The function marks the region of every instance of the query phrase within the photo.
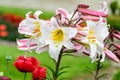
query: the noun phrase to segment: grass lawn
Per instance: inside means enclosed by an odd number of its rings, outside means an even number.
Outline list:
[[[16,70],[16,69],[13,65],[13,63],[19,55],[24,55],[25,52],[23,51],[18,50],[15,46],[13,46],[7,45],[9,46],[4,45],[0,45],[0,71],[2,71],[5,73],[3,74],[12,78],[12,80],[23,80],[24,74]],[[90,59],[87,57],[82,57],[84,56],[80,57],[67,56],[63,56],[61,64],[61,66],[70,66],[70,68],[66,70],[68,71],[68,72],[62,75],[61,75],[59,79],[64,77],[68,77],[71,78],[70,80],[72,80],[73,77],[74,78],[79,75],[80,77],[83,74],[85,74],[85,70],[87,69],[87,66],[93,66],[94,68],[93,64],[90,63]],[[40,61],[41,65],[47,65],[53,68],[54,68],[54,64],[53,59],[52,61],[50,57],[49,59],[49,56],[47,52],[41,53],[42,54],[37,54],[34,52],[30,53],[29,52],[29,56],[33,56],[37,58]],[[11,63],[10,61],[8,68],[9,68],[9,73],[8,75],[8,70],[6,64],[6,62],[5,57],[8,55],[12,57]],[[31,76],[30,72],[27,76],[27,79],[25,80],[31,80]],[[108,63],[105,63],[105,67],[104,67],[105,69],[107,65],[108,67]],[[48,70],[47,70],[48,72],[50,71]]]
[[[30,11],[32,11],[33,13],[38,10],[36,9],[28,9],[22,8],[12,7],[0,6],[0,14],[5,13],[13,13],[17,15],[25,17],[26,13]],[[44,13],[40,15],[40,18],[45,19],[50,19],[54,14],[54,12],[50,11],[40,10]]]

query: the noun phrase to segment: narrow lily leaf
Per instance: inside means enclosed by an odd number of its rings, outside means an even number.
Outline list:
[[[50,66],[44,65],[46,67],[52,72],[52,75],[56,74],[55,73],[54,68],[53,70]]]
[[[70,68],[70,66],[65,66],[60,68],[59,67],[59,71],[63,70],[64,69]]]
[[[74,49],[67,49],[69,50],[64,50],[63,53],[69,53],[78,52]]]
[[[107,78],[107,75],[109,74],[105,73],[101,75],[97,78],[98,80],[102,78]]]
[[[94,75],[94,69],[90,68],[92,67],[87,66],[85,70],[86,71],[91,74]]]
[[[66,53],[68,54],[63,54],[63,56],[68,56],[79,57],[74,54]]]
[[[65,73],[69,72],[67,71],[63,71],[59,73],[58,72],[57,78]]]
[[[61,80],[70,80],[72,79],[67,77],[65,78],[66,77],[59,79]]]
[[[80,13],[91,15],[96,16],[100,17],[99,16],[105,17],[109,16],[108,15],[102,12],[94,10],[86,9],[80,8],[78,11],[82,12]]]
[[[50,76],[50,75],[47,71],[47,75],[46,79],[49,80],[53,80]]]

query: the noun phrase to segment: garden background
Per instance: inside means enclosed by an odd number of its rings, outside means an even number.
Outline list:
[[[29,11],[31,11],[33,12],[37,10],[41,10],[45,13],[41,15],[40,14],[40,18],[48,20],[49,19],[53,16],[56,9],[62,7],[60,8],[64,8],[70,12],[74,10],[77,6],[77,5],[82,3],[89,4],[91,8],[96,10],[100,8],[100,6],[98,6],[97,2],[104,1],[106,1],[108,6],[108,11],[109,15],[108,20],[108,24],[109,24],[120,31],[120,16],[119,14],[120,8],[119,8],[114,12],[112,14],[111,10],[110,5],[113,1],[115,3],[112,5],[116,5],[115,1],[117,1],[117,0],[0,0],[0,42],[0,72],[1,72],[5,73],[2,75],[10,77],[13,80],[22,80],[24,75],[24,74],[21,73],[17,71],[13,65],[13,63],[19,55],[24,55],[25,52],[23,51],[18,50],[15,42],[17,38],[23,38],[24,36],[19,34],[17,31],[18,26],[20,21],[24,19],[25,18],[25,14]],[[92,80],[92,73],[94,72],[95,68],[95,64],[91,64],[90,61],[90,59],[82,54],[77,54],[78,57],[69,56],[65,56],[63,57],[61,65],[67,66],[65,65],[70,65],[70,69],[67,69],[68,72],[60,76],[63,77],[69,77],[70,79],[71,80]],[[119,67],[120,69],[119,63],[115,63],[109,60],[110,59],[105,59],[107,60],[102,64],[104,64],[101,74],[103,73],[107,73],[107,79],[106,77],[103,79],[101,80],[120,80],[119,74],[120,72]],[[53,68],[56,65],[52,64],[54,63],[49,57],[47,53],[48,52],[45,52],[41,54],[36,54],[34,51],[28,55],[35,56],[40,61],[42,66],[46,65],[49,66]],[[31,80],[31,77],[29,73],[27,76],[27,80]],[[118,0],[119,1],[116,3],[120,3],[120,1]],[[48,70],[47,70],[48,72],[50,71]]]

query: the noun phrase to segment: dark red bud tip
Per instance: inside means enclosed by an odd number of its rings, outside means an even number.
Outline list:
[[[11,79],[5,76],[0,76],[0,80],[11,80]]]
[[[78,8],[85,8],[83,9],[89,8],[89,5],[84,4],[80,4],[79,3]]]

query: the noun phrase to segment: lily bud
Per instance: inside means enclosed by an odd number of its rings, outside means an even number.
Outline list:
[[[115,43],[112,45],[119,50],[120,50],[120,45]]]
[[[95,16],[100,17],[98,16],[107,17],[108,15],[102,12],[94,10],[87,9],[81,8],[79,8],[78,11],[84,14]]]
[[[118,34],[113,33],[112,35],[119,40],[120,40],[120,35]]]
[[[119,60],[116,56],[116,55],[111,52],[111,51],[106,48],[105,47],[105,51],[104,51],[107,57],[114,61],[118,63],[119,61]]]

